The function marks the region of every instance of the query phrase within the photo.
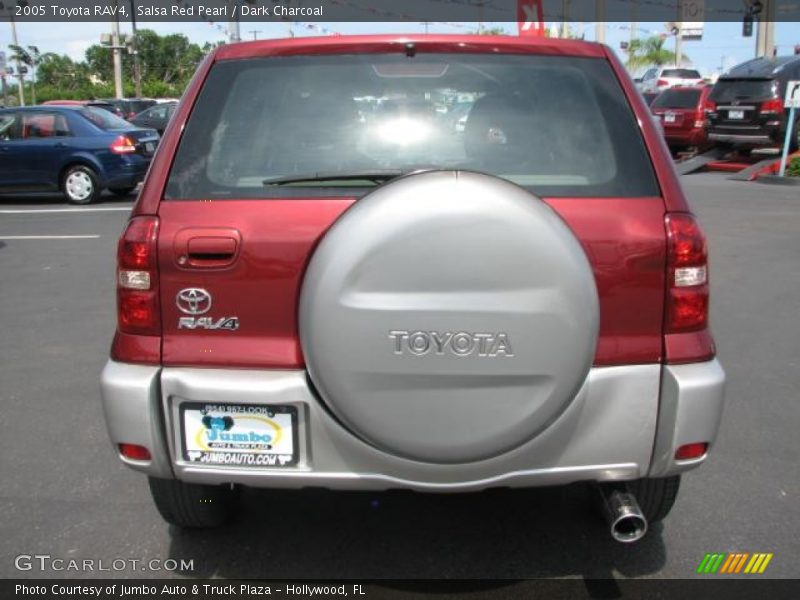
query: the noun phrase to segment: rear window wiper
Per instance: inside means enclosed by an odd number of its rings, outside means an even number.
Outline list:
[[[286,185],[298,183],[325,182],[330,181],[368,181],[378,184],[401,176],[410,172],[405,170],[397,169],[370,169],[368,170],[340,171],[322,172],[271,177],[263,180],[264,186],[279,185]]]

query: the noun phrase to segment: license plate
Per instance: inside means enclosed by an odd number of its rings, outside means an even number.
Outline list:
[[[665,113],[664,116],[664,122],[667,123],[674,123],[676,120],[676,115],[673,113]]]
[[[292,406],[185,403],[180,406],[181,415],[183,459],[191,464],[242,467],[285,467],[297,464],[297,409]]]
[[[144,146],[145,150],[147,153],[151,153],[155,151],[155,143],[153,142],[146,142]]]
[[[729,119],[744,119],[744,111],[742,110],[730,110],[729,109],[728,114]]]

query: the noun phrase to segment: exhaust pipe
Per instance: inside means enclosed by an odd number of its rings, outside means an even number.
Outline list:
[[[639,540],[646,534],[648,525],[646,518],[642,512],[634,495],[628,491],[627,487],[615,487],[607,485],[599,485],[599,489],[601,496],[604,515],[610,526],[610,533],[615,540],[624,543],[631,543]]]

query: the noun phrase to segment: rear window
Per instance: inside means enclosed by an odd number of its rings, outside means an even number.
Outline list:
[[[601,59],[539,56],[447,54],[419,55],[412,59],[399,55],[366,54],[311,57],[282,57],[218,62],[210,72],[183,134],[168,182],[166,198],[180,199],[267,197],[302,195],[351,195],[377,184],[369,181],[305,182],[276,187],[263,185],[264,179],[319,173],[343,173],[382,170],[449,169],[477,170],[502,177],[542,196],[607,196],[630,197],[659,194],[648,155],[631,110],[608,63]]]
[[[155,105],[155,101],[131,101],[129,104],[129,111],[137,114]]]
[[[665,108],[688,109],[694,108],[698,105],[701,93],[700,89],[684,90],[668,89],[657,96],[650,106],[653,108]]]
[[[118,117],[114,114],[100,108],[88,106],[80,109],[79,113],[97,126],[105,130],[112,130],[130,128],[130,124],[124,120]]]
[[[689,69],[665,69],[661,72],[663,77],[679,78],[684,79],[698,79],[702,78],[699,72],[695,70]]]
[[[773,97],[775,89],[775,84],[773,80],[719,80],[715,85],[709,97],[714,102],[719,103],[730,102],[736,100],[758,100],[767,99]]]

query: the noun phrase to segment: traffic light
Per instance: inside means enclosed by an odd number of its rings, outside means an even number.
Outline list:
[[[745,15],[743,20],[743,24],[742,37],[752,37],[753,33],[753,28],[754,18],[752,13],[749,11]]]

